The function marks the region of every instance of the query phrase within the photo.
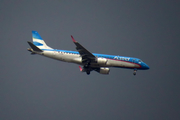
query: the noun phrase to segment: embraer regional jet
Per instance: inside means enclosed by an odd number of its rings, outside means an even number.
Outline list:
[[[77,51],[60,50],[54,49],[46,45],[46,44],[37,31],[32,31],[32,37],[33,43],[32,43],[28,41],[28,45],[29,44],[31,48],[27,48],[29,49],[27,50],[31,52],[31,54],[37,54],[51,58],[62,61],[67,62],[75,63],[81,65],[79,68],[81,72],[85,72],[89,75],[92,70],[93,72],[93,70],[101,74],[109,74],[110,70],[109,67],[125,68],[132,69],[134,70],[133,74],[136,75],[137,70],[145,70],[149,69],[149,66],[141,60],[137,58],[120,56],[116,55],[111,55],[92,53],[90,52],[86,49],[71,36],[72,40],[76,46]]]

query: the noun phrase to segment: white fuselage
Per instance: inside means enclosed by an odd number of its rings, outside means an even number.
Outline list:
[[[35,52],[38,54],[51,58],[62,61],[66,62],[75,63],[80,65],[84,65],[84,63],[82,63],[82,56],[81,58],[80,54],[75,54],[59,51],[45,51],[41,52]],[[130,62],[117,60],[115,59],[110,59],[106,58],[107,60],[106,64],[91,63],[91,66],[94,67],[116,67],[131,68],[139,68],[140,66],[136,64]],[[98,58],[100,58],[99,56]]]

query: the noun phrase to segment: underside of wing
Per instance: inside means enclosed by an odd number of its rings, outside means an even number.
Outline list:
[[[84,63],[93,62],[96,60],[96,57],[90,52],[86,49],[79,43],[76,41],[75,40],[71,34],[71,37],[73,41],[76,46],[77,51],[78,51],[82,58],[82,62]]]
[[[94,63],[98,63],[98,61],[101,65],[101,63],[105,63],[108,62],[101,59],[101,61],[98,59],[90,52],[86,49],[80,44],[76,41],[75,40],[71,34],[71,37],[73,41],[76,46],[77,51],[78,51],[82,58],[82,62],[85,63],[82,69],[79,65],[79,67],[81,72],[85,72],[89,75],[91,71],[95,71],[101,74],[107,74],[105,75],[109,74],[110,70],[109,68],[99,67],[93,67],[89,64],[96,62]]]

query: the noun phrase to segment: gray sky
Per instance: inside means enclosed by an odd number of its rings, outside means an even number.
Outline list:
[[[123,120],[127,119],[140,120],[157,120],[161,119],[180,120],[180,97],[179,65],[180,44],[179,39],[180,23],[179,8],[180,2],[176,1],[154,0],[145,1],[141,0],[128,2],[127,0],[106,0],[100,1],[94,0],[88,1],[74,1],[56,0],[52,1],[38,0],[25,1],[21,0],[16,1],[12,0],[1,0],[0,3],[0,56],[1,54],[0,64],[0,120],[30,120],[37,119],[50,120],[55,120],[59,119],[64,120]],[[144,71],[138,71],[136,76],[133,76],[133,70],[111,68],[110,76],[101,75],[93,71],[89,77],[84,73],[79,72],[78,65],[66,63],[36,55],[31,55],[26,49],[29,47],[27,42],[32,40],[31,30],[37,30],[46,43],[50,46],[57,49],[75,50],[75,46],[72,41],[70,35],[73,35],[75,39],[79,42],[91,52],[127,56],[140,58],[150,66],[150,70]]]

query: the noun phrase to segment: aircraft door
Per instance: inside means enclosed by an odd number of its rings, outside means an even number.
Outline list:
[[[134,59],[131,61],[134,63],[136,63],[136,60]],[[137,64],[132,65],[135,67],[136,65]]]

